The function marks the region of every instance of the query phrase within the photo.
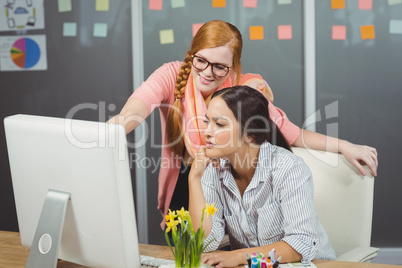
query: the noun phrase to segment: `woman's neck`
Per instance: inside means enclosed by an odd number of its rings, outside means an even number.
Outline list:
[[[237,152],[234,156],[230,157],[229,160],[232,166],[232,172],[236,180],[241,181],[247,185],[251,182],[252,178],[254,175],[256,167],[258,162],[259,146],[253,145],[247,145],[247,147],[243,148]]]

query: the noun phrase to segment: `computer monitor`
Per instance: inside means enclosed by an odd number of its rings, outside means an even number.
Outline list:
[[[140,259],[132,188],[125,131],[123,127],[112,124],[50,117],[26,115],[15,115],[4,118],[7,145],[20,234],[23,247],[31,250],[26,267],[57,267],[47,262],[57,262],[57,258],[91,267],[140,267]]]

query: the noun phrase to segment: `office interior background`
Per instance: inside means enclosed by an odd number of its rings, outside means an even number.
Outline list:
[[[45,36],[45,45],[41,47],[41,56],[46,55],[46,69],[38,70],[22,67],[6,70],[4,61],[0,61],[0,118],[19,113],[59,117],[70,115],[77,119],[103,121],[118,113],[137,85],[165,62],[183,59],[190,45],[193,34],[199,25],[213,19],[220,19],[234,24],[243,34],[242,72],[260,73],[270,85],[274,94],[274,104],[286,112],[291,121],[305,128],[311,107],[306,107],[306,98],[314,100],[315,128],[317,132],[335,136],[355,143],[373,146],[378,150],[379,168],[375,183],[372,234],[372,246],[402,254],[402,196],[400,192],[402,185],[399,166],[401,159],[402,146],[400,142],[402,106],[399,102],[402,98],[402,0],[344,0],[345,6],[336,7],[331,0],[237,0],[216,1],[210,0],[152,1],[120,0],[106,1],[106,7],[96,7],[98,1],[60,1],[38,0],[39,5],[43,1],[44,29],[0,30],[0,40],[33,36]],[[159,224],[163,218],[157,209],[158,171],[153,164],[147,169],[138,168],[138,162],[132,160],[133,193],[137,195],[139,186],[147,188],[136,204],[142,218],[138,217],[142,242],[153,244],[166,244]],[[18,231],[18,227],[4,132],[4,124],[0,125],[0,230]],[[140,149],[147,157],[157,159],[160,155],[160,136],[159,113],[157,109],[146,121],[153,135],[142,148],[128,152],[134,157]],[[313,94],[305,85],[307,63],[312,60],[315,66]],[[307,58],[305,52],[305,37],[314,30],[314,58]],[[306,1],[310,2],[313,8],[313,29],[305,26]],[[3,42],[0,46],[0,59],[8,53]],[[132,133],[127,136],[132,143],[138,136]],[[339,215],[347,220],[349,215]]]

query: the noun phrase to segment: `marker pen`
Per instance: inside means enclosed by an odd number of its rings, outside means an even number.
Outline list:
[[[267,268],[273,268],[273,263],[270,258],[268,258],[267,263]]]
[[[262,256],[260,254],[257,258],[258,264],[258,268],[262,268],[261,267]]]
[[[257,258],[252,258],[251,263],[251,268],[258,268],[258,263]]]
[[[279,265],[282,257],[280,255],[279,257],[275,262],[273,265],[273,268],[277,268]]]
[[[263,268],[267,268],[267,263],[265,258],[263,257],[262,256],[261,263],[260,267]]]
[[[245,254],[247,260],[248,266],[249,267],[251,267],[251,260],[250,256],[246,253]]]
[[[269,253],[269,257],[270,257],[272,262],[275,262],[276,258],[275,254],[276,256],[275,249],[272,249]]]

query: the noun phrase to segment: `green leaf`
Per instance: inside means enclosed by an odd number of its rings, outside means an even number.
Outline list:
[[[172,252],[173,256],[175,256],[175,252],[174,252],[170,242],[170,240],[168,236],[168,234],[165,230],[165,238],[169,247]]]

